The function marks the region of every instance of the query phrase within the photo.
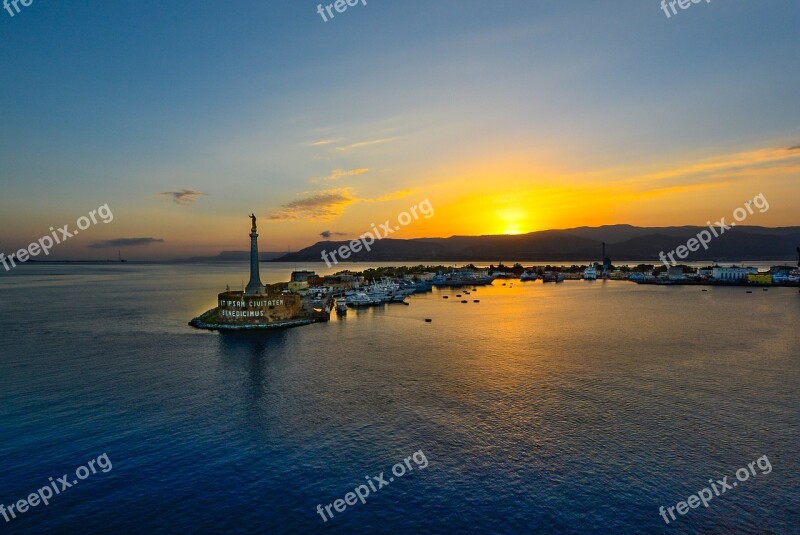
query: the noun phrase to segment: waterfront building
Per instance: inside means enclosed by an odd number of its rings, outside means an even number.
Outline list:
[[[751,273],[747,275],[747,282],[755,284],[768,284],[766,285],[772,284],[773,280],[773,276],[769,273]]]
[[[746,267],[732,266],[728,267],[714,266],[712,269],[712,279],[717,281],[730,282],[737,282],[746,281],[748,274],[758,274],[758,269],[753,267]]]
[[[713,275],[713,269],[711,268],[700,268],[697,273],[697,277],[700,279],[704,279],[705,280],[710,279]]]
[[[683,267],[678,266],[668,267],[667,278],[672,281],[684,280],[685,278]]]
[[[293,280],[288,283],[288,290],[292,293],[302,293],[309,289],[309,282],[306,280],[297,281]]]
[[[300,282],[307,281],[311,278],[316,277],[316,273],[313,271],[304,270],[300,271],[292,271],[290,278],[290,282]]]

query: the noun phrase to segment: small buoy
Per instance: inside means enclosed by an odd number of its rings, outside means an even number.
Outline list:
[[[461,303],[468,303],[468,301],[466,300],[462,300]]]
[[[450,297],[448,296],[443,296],[443,299],[447,299]]]
[[[427,317],[424,321],[429,323],[432,322],[432,319],[428,318]]]
[[[706,292],[709,290],[705,289],[702,289],[702,292]]]
[[[764,292],[768,291],[768,288],[763,288],[762,291],[766,291]]]
[[[463,296],[461,294],[457,294],[457,295],[455,296],[459,298]]]
[[[478,300],[473,300],[474,303],[480,303],[480,301]]]
[[[751,294],[754,292],[748,290],[747,292],[746,290],[746,293]]]

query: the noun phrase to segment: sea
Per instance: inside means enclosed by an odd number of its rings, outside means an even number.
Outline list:
[[[224,334],[193,329],[187,322],[215,305],[217,293],[247,282],[246,266],[235,263],[163,264],[37,264],[26,264],[0,276],[0,504],[16,513],[0,520],[1,534],[320,533],[417,534],[590,533],[800,533],[800,295],[796,287],[747,291],[741,287],[648,286],[622,281],[567,281],[557,284],[498,279],[489,287],[435,290],[408,298],[407,303],[350,311],[325,323],[272,332]],[[319,269],[319,265],[263,263],[263,282],[285,281],[293,269]],[[675,507],[707,487],[712,496],[704,505]],[[38,492],[37,506],[15,506]],[[337,265],[336,270],[371,267],[361,263]]]

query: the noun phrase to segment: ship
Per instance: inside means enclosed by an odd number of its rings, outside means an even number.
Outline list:
[[[583,279],[586,280],[596,280],[598,277],[598,273],[596,267],[593,265],[591,265],[585,269],[583,275]]]
[[[546,271],[543,275],[543,283],[553,282],[558,283],[563,282],[565,277],[563,273],[557,272]]]
[[[472,286],[470,287],[493,284],[494,276],[485,275],[485,276],[470,270],[461,270],[442,274],[441,272],[434,276],[431,282],[433,286],[442,287],[451,287]]]
[[[362,291],[355,292],[349,292],[346,296],[346,304],[351,307],[366,307],[375,305],[380,303],[380,301],[376,301],[364,292]]]

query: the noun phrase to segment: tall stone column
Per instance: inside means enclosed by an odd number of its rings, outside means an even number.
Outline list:
[[[250,263],[250,279],[246,287],[245,292],[246,295],[254,295],[263,294],[264,290],[263,285],[260,279],[259,266],[258,241],[258,237],[256,221],[256,216],[251,213],[252,226],[250,236],[251,240]]]

